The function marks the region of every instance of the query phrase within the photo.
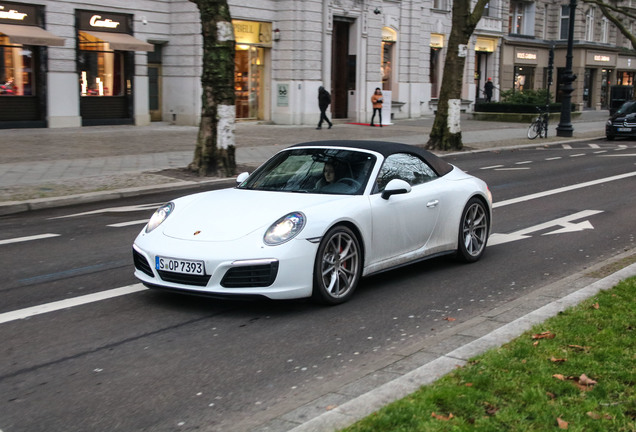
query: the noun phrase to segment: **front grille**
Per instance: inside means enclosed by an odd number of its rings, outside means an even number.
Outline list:
[[[211,276],[209,275],[195,275],[185,274],[163,271],[158,270],[159,275],[161,279],[167,282],[180,283],[180,284],[198,286],[206,286]]]
[[[267,264],[257,265],[238,266],[231,268],[227,271],[221,282],[221,286],[226,288],[253,287],[266,287],[272,285],[276,278],[278,269],[278,260]]]
[[[154,277],[154,275],[150,266],[145,257],[133,248],[133,259],[135,268],[149,276]]]

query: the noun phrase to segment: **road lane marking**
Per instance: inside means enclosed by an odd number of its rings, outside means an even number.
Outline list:
[[[597,149],[601,147],[597,144],[591,143],[587,145],[591,148]]]
[[[488,240],[488,246],[492,246],[520,240],[531,237],[530,233],[541,231],[553,227],[562,227],[553,231],[542,234],[549,235],[573,232],[581,231],[589,229],[594,229],[590,222],[586,220],[578,223],[573,222],[573,221],[595,215],[604,212],[600,210],[585,210],[580,212],[523,229],[512,233],[506,234],[493,233]]]
[[[517,162],[514,164],[518,165],[529,164],[534,162],[532,161],[519,161],[521,162]]]
[[[571,157],[571,158],[585,156],[586,154],[584,153],[580,153],[582,154],[576,154],[568,156]]]
[[[572,146],[568,144],[563,144],[562,147],[564,149],[572,149]]]
[[[136,284],[109,290],[86,295],[67,299],[13,311],[0,314],[0,324],[6,323],[64,309],[104,300],[137,292],[142,291],[147,289],[142,283]]]
[[[494,203],[493,208],[502,207],[527,201],[552,195],[587,187],[636,176],[636,172],[631,172],[623,174],[609,177],[568,186],[537,193],[515,198]]]
[[[559,160],[563,158],[561,157],[550,157],[552,158],[547,158],[544,160],[548,161]]]
[[[10,239],[0,240],[0,245],[16,243],[29,241],[43,239],[57,237],[61,234],[47,233],[46,234],[42,234],[38,235],[22,237]]]
[[[96,210],[61,216],[55,217],[49,219],[54,219],[69,218],[74,217],[91,215],[105,213],[120,213],[138,211],[154,211],[162,203],[152,203],[148,204],[126,206],[105,208]]]
[[[481,170],[485,170],[499,168],[504,167],[504,165],[496,165],[492,166],[489,166],[480,168]]]
[[[112,227],[117,228],[130,226],[132,225],[145,224],[147,223],[149,219],[144,219],[142,220],[138,220],[125,222],[107,225],[108,227]]]
[[[524,170],[528,170],[531,168],[527,167],[512,167],[510,168],[498,168],[494,170],[497,171],[509,171]]]
[[[636,154],[628,154],[623,153],[619,154],[611,154],[603,155],[603,157],[635,157],[636,155]]]

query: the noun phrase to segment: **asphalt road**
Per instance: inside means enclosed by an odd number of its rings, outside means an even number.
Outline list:
[[[131,243],[157,204],[171,199],[169,194],[0,217],[0,249],[3,279],[0,288],[0,430],[4,432],[73,431],[244,431],[274,424],[292,410],[380,369],[396,376],[406,371],[394,366],[396,359],[417,350],[439,333],[476,315],[635,247],[636,179],[636,145],[629,141],[598,141],[567,146],[552,146],[448,156],[448,160],[489,183],[495,202],[493,235],[484,259],[472,265],[459,264],[447,258],[430,260],[363,280],[351,302],[335,307],[319,307],[307,301],[269,302],[232,302],[169,294],[140,288],[132,275]],[[86,304],[75,306],[67,300],[91,294],[109,293],[122,286],[131,293],[101,300],[89,297]],[[345,402],[341,391],[323,410]],[[52,312],[29,308],[52,307]]]

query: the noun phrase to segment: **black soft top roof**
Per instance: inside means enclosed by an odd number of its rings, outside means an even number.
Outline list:
[[[316,141],[300,143],[290,147],[303,147],[307,146],[316,147],[345,147],[373,151],[382,154],[385,158],[390,155],[397,153],[406,153],[418,156],[426,161],[436,172],[440,177],[453,170],[453,166],[434,154],[422,148],[402,143],[380,141],[360,140],[327,140],[325,141]]]

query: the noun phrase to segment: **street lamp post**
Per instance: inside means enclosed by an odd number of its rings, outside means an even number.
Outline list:
[[[569,7],[569,27],[565,70],[562,79],[563,84],[562,88],[563,94],[561,101],[561,111],[560,122],[556,129],[557,136],[562,137],[573,137],[573,127],[571,121],[571,94],[574,90],[573,83],[577,77],[572,71],[573,49],[573,40],[575,13],[577,0],[570,0]]]

